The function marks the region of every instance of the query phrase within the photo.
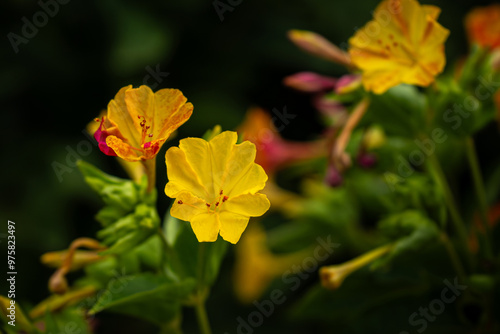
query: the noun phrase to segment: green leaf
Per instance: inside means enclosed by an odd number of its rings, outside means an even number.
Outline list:
[[[69,333],[90,334],[92,333],[86,320],[84,310],[74,307],[64,309],[60,312],[54,313],[47,312],[45,315],[45,333],[49,334],[60,333]]]
[[[151,322],[160,325],[164,324],[174,319],[180,311],[182,303],[194,289],[196,285],[194,280],[190,279],[179,282],[174,282],[168,279],[164,276],[155,275],[150,273],[143,273],[138,275],[121,277],[119,282],[115,281],[110,282],[108,286],[100,295],[100,297],[90,311],[91,314],[107,310],[113,312],[120,313],[140,318]]]
[[[170,247],[170,249],[167,255],[168,261],[168,266],[166,269],[172,277],[179,279],[190,278],[198,278],[198,269],[200,252],[199,247],[203,244],[204,249],[203,254],[205,263],[204,282],[207,285],[211,285],[217,278],[220,266],[226,252],[228,243],[219,237],[217,241],[208,243],[202,243],[198,242],[190,224],[171,216],[168,211],[166,215],[164,227],[166,239]]]
[[[438,239],[440,233],[437,225],[421,212],[416,210],[408,210],[401,213],[393,214],[379,222],[378,228],[391,239],[396,239],[394,246],[391,250],[390,253],[376,261],[373,265],[374,268],[387,264],[394,259],[407,253],[415,253],[430,245]]]
[[[399,85],[390,89],[384,95],[372,95],[369,108],[362,122],[371,124],[376,123],[382,126],[388,135],[398,135],[404,137],[412,137],[421,132],[425,124],[424,119],[425,111],[427,103],[426,98],[416,87],[408,85]]]

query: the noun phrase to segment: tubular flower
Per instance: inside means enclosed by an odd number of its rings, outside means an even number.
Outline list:
[[[101,151],[107,155],[116,156],[128,161],[141,161],[153,159],[172,132],[189,119],[193,110],[193,105],[187,101],[182,92],[176,89],[161,89],[155,93],[148,87],[143,85],[138,88],[134,88],[130,85],[122,88],[108,105],[107,114],[100,119],[100,125],[94,136],[98,143]]]
[[[442,72],[446,61],[444,51],[444,43],[450,32],[436,21],[440,11],[438,7],[426,5],[422,6],[415,0],[384,0],[376,9],[374,13],[374,19],[361,28],[349,41],[350,47],[349,51],[353,64],[362,70],[362,81],[366,91],[372,91],[377,94],[382,94],[390,88],[401,83],[429,86],[433,81],[436,75]]]
[[[199,242],[215,242],[219,233],[223,239],[236,244],[248,224],[249,218],[263,215],[269,209],[270,204],[266,196],[257,192],[263,189],[268,178],[263,168],[254,162],[256,154],[255,144],[247,141],[237,145],[237,132],[225,131],[208,141],[198,138],[187,138],[180,141],[179,147],[171,147],[166,154],[167,173],[169,181],[165,188],[166,195],[175,199],[171,212],[172,216],[189,222]]]
[[[465,24],[468,37],[471,43],[476,43],[482,46],[487,47],[496,48],[500,47],[500,4],[493,4],[493,5],[473,9],[466,17]]]
[[[321,283],[325,288],[332,290],[338,289],[349,275],[384,255],[390,251],[394,246],[390,244],[388,245],[382,246],[372,250],[360,256],[342,264],[321,267],[319,271]]]

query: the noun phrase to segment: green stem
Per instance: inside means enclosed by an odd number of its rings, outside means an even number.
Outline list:
[[[148,179],[148,183],[147,192],[149,193],[155,188],[156,182],[156,157],[151,159],[143,161],[143,165],[146,171],[146,174]]]
[[[484,240],[486,249],[488,256],[492,257],[493,255],[492,247],[490,239],[491,235],[491,231],[488,218],[488,211],[489,211],[487,202],[486,193],[483,180],[475,147],[473,138],[470,136],[468,136],[465,141],[466,153],[472,175],[477,198],[478,198],[479,209],[481,220],[485,230],[485,236]]]
[[[206,298],[204,282],[205,270],[205,243],[200,241],[199,245],[198,260],[198,270],[197,275],[198,285],[197,298],[195,308],[196,313],[199,327],[202,334],[211,334],[211,330],[205,306],[205,300]]]
[[[161,254],[161,265],[162,273],[164,273],[165,275],[166,257],[168,251],[169,253],[170,247],[166,239],[165,235],[162,230],[159,226],[157,232],[159,236],[162,243],[163,249],[162,253]]]
[[[198,291],[199,291],[203,290],[204,281],[205,261],[205,242],[199,242],[198,253],[197,279],[198,281]]]
[[[205,307],[205,303],[201,299],[196,303],[195,308],[200,331],[203,334],[212,334],[208,318]]]
[[[443,191],[444,198],[449,212],[450,212],[451,220],[458,235],[461,244],[465,250],[466,258],[469,267],[472,267],[473,262],[472,260],[472,256],[468,247],[468,243],[467,232],[464,222],[458,210],[451,190],[447,181],[446,177],[436,156],[431,154],[428,159],[437,183]]]
[[[455,269],[460,280],[460,281],[465,282],[466,280],[466,276],[465,271],[456,251],[453,245],[445,232],[441,232],[440,238],[444,245],[446,250],[448,253],[452,262],[453,266]]]

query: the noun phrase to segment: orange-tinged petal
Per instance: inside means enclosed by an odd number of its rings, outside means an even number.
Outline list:
[[[176,89],[161,89],[155,95],[155,115],[154,122],[153,137],[162,138],[168,138],[170,134],[187,121],[191,117],[193,110],[193,106],[191,103],[187,103],[187,98],[182,93],[182,92]]]
[[[119,90],[115,97],[108,105],[108,120],[114,125],[107,130],[113,133],[113,131],[121,133],[123,139],[127,140],[129,144],[135,147],[140,147],[140,135],[141,129],[139,124],[137,121],[137,114],[135,118],[128,111],[125,99],[125,95],[128,90],[132,89],[132,84]]]
[[[136,152],[131,145],[125,142],[121,139],[115,136],[108,136],[106,139],[106,144],[121,158],[131,162],[137,161],[141,161],[142,156],[138,156]]]
[[[437,20],[441,12],[441,10],[439,7],[431,5],[423,5],[422,7],[427,15],[433,20]]]
[[[244,216],[230,212],[224,211],[219,214],[220,218],[220,234],[223,239],[234,244],[238,242],[241,236],[248,224],[249,217]]]
[[[221,225],[218,214],[212,213],[202,213],[197,215],[196,215],[190,220],[192,228],[199,242],[212,242],[216,241],[218,236]]]
[[[433,6],[422,6],[415,0],[385,0],[376,9],[373,20],[368,23],[349,40],[350,47],[349,51],[352,61],[363,72],[362,81],[366,90],[379,94],[383,93],[388,89],[401,83],[414,84],[422,86],[427,86],[434,81],[435,76],[443,70],[445,64],[444,43],[450,32],[435,21],[441,10]]]
[[[146,160],[153,159],[172,132],[189,119],[193,111],[193,107],[178,89],[163,89],[155,93],[148,87],[143,85],[138,88],[133,88],[129,86],[122,88],[108,105],[107,115],[103,119],[98,138],[101,150],[108,155],[115,154],[124,159],[130,161]],[[109,140],[117,147],[118,153],[108,143],[108,139],[111,135],[118,139]]]

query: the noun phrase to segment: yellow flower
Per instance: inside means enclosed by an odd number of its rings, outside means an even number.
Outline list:
[[[172,132],[188,120],[192,113],[193,107],[178,89],[161,89],[155,93],[148,87],[143,85],[138,88],[134,88],[130,85],[121,89],[110,102],[107,109],[107,115],[100,119],[101,125],[94,135],[102,152],[108,155],[117,156],[128,161],[141,161],[153,159]]]
[[[446,61],[444,51],[444,44],[449,32],[436,21],[440,11],[438,7],[426,5],[422,6],[415,0],[384,0],[376,9],[374,13],[374,19],[359,30],[349,41],[350,47],[349,51],[352,61],[362,72],[362,81],[366,90],[380,95],[390,88],[401,83],[428,86],[433,82],[436,75],[442,72]]]
[[[279,277],[288,269],[294,265],[299,265],[311,252],[310,248],[286,254],[273,254],[266,243],[266,232],[258,222],[251,225],[236,248],[236,261],[234,271],[234,289],[237,297],[242,303],[249,304],[253,301],[259,299],[275,278]]]
[[[266,195],[257,192],[265,187],[267,176],[262,167],[255,163],[256,149],[254,144],[248,141],[237,145],[237,132],[226,131],[212,138],[209,142],[199,138],[189,138],[181,140],[179,147],[171,147],[166,154],[167,173],[169,181],[165,188],[166,195],[176,199],[170,211],[172,216],[189,222],[199,242],[207,241],[211,242],[217,239],[219,232],[223,239],[232,243],[236,243],[247,226],[249,218],[263,215],[271,207]]]

